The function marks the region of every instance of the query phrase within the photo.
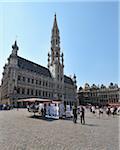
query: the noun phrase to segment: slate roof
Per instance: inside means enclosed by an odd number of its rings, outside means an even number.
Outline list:
[[[34,72],[39,74],[40,75],[47,76],[45,77],[50,77],[51,79],[51,74],[49,70],[49,69],[35,63],[25,59],[21,57],[17,56],[18,58],[18,66],[19,68]],[[73,85],[74,84],[72,79],[69,77],[65,75],[64,76],[64,83],[70,84]]]
[[[74,85],[73,80],[69,77],[65,75],[64,76],[64,82],[68,84]]]
[[[46,68],[42,66],[30,61],[18,56],[18,65],[20,68],[34,72],[47,77],[51,77],[51,73],[50,73],[49,69]]]

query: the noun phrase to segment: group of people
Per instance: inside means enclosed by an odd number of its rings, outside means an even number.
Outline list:
[[[119,114],[120,110],[120,107],[117,108],[116,106],[112,107],[108,106],[109,107],[100,107],[96,106],[98,107],[92,106],[90,108],[90,112],[92,112],[94,114],[98,113],[100,118],[101,114],[102,116],[104,112],[109,116],[112,115],[115,116],[113,115]]]
[[[0,104],[0,110],[9,110],[13,108],[13,106],[8,104]]]
[[[106,113],[108,116],[112,114],[113,116],[119,113],[120,111],[120,107],[116,108],[118,107],[109,107],[107,108],[106,109]]]
[[[96,106],[98,107],[92,106],[89,107],[91,113],[92,112],[95,116],[97,113],[99,117],[99,119],[101,115],[102,117],[105,112],[108,116],[113,115],[114,118],[114,115],[120,114],[120,107],[114,107],[116,106],[112,107],[108,106],[109,107],[102,107]],[[72,109],[73,113],[73,122],[76,123],[77,123],[77,120],[80,115],[80,120],[81,124],[85,124],[85,107],[83,106],[77,107],[75,104]]]
[[[80,119],[80,123],[84,125],[85,123],[85,111],[87,110],[88,113],[89,109],[91,113],[96,116],[96,113],[99,117],[99,118],[103,116],[104,113],[105,115],[105,112],[108,116],[112,114],[113,116],[119,112],[120,112],[120,107],[116,108],[118,107],[109,107],[91,106],[93,105],[87,106],[78,106],[74,104],[73,107],[71,107],[70,106],[70,111],[67,106],[66,104],[66,110],[64,107],[60,107],[60,106],[59,104],[56,108],[56,105],[51,104],[47,105],[40,104],[38,105],[32,104],[32,105],[28,107],[28,111],[37,112],[43,116],[43,117],[48,116],[48,117],[52,116],[53,117],[57,117],[56,115],[60,116],[59,117],[59,118],[70,117],[72,116],[73,118],[73,122],[76,123],[77,123],[77,119],[79,118]],[[68,115],[68,112],[70,112],[71,115]],[[63,115],[66,114],[65,116]],[[72,110],[71,109],[72,108]]]
[[[85,108],[82,106],[81,105],[78,109],[77,106],[73,106],[73,122],[76,123],[77,123],[78,113],[80,116],[80,118],[81,124],[85,124]]]

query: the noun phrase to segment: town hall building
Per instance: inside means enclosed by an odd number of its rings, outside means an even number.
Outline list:
[[[60,38],[59,31],[57,23],[56,15],[55,13],[53,26],[52,30],[51,43],[51,51],[48,55],[48,68],[45,67],[26,59],[19,56],[18,53],[19,48],[16,40],[15,42],[12,46],[12,51],[8,59],[7,65],[6,63],[3,71],[3,75],[1,85],[1,102],[15,105],[18,99],[33,98],[37,98],[57,100],[61,100],[66,104],[70,104],[72,105],[76,100],[76,92],[77,88],[76,83],[76,77],[74,74],[73,78],[64,75],[64,56],[60,49]]]

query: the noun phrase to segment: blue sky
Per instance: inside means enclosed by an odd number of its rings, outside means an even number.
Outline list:
[[[50,50],[51,30],[53,25],[53,21],[55,12],[56,12],[58,25],[60,32],[61,47],[61,51],[63,51],[65,60],[64,63],[65,66],[64,71],[67,76],[76,74],[78,86],[83,86],[87,81],[90,85],[94,83],[97,85],[102,84],[108,85],[110,82],[119,83],[118,78],[119,58],[118,51],[119,53],[118,36],[119,36],[118,29],[118,3],[114,1],[105,2],[101,1],[97,2],[81,2],[63,2],[59,3],[51,2],[38,2],[4,3],[0,3],[0,55],[0,80],[1,78],[4,64],[7,62],[7,59],[10,54],[12,49],[11,47],[15,40],[17,35],[18,46],[19,44],[19,50],[18,54],[22,57],[30,60],[46,67],[47,65],[47,54]]]

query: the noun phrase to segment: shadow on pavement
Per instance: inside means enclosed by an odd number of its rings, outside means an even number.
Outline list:
[[[72,121],[73,121],[73,118],[61,118],[57,119],[44,117],[37,115],[31,115],[33,116],[28,116],[28,118],[39,119],[47,121],[52,121],[59,120]]]
[[[60,118],[60,120],[71,121],[73,121],[73,118]]]
[[[54,121],[59,119],[48,118],[40,116],[35,115],[35,117],[33,114],[32,116],[28,116],[28,118],[36,119],[40,119],[46,121],[51,121],[49,122]]]
[[[95,124],[90,124],[86,123],[85,126],[96,126],[97,127],[99,125]]]

